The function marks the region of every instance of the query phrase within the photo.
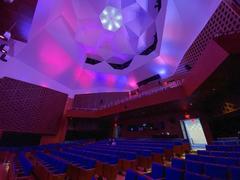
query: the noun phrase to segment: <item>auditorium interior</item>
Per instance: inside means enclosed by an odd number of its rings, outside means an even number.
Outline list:
[[[240,0],[0,0],[0,180],[240,180],[240,10]]]

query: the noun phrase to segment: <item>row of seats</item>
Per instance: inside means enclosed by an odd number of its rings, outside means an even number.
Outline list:
[[[174,158],[172,161],[172,168],[178,169],[197,174],[204,175],[214,178],[225,179],[223,180],[231,178],[235,180],[240,178],[240,167],[239,160],[234,159],[214,157],[202,156],[187,154],[186,156],[186,160]]]
[[[149,146],[145,147],[141,146],[130,146],[132,145],[128,146],[127,145],[121,146],[122,145],[109,146],[111,147],[104,145],[95,145],[91,147],[87,147],[85,148],[91,149],[98,148],[103,150],[112,149],[125,151],[125,150],[133,152],[131,153],[136,153],[137,156],[151,156],[152,153],[155,153],[164,154],[164,147],[153,147]],[[170,148],[171,147],[167,148],[170,150],[174,147]]]
[[[240,152],[236,152],[232,151],[231,152],[221,151],[209,151],[203,150],[199,150],[196,152],[200,155],[214,156],[219,157],[223,157],[236,158],[240,158]]]
[[[240,139],[237,137],[229,137],[225,138],[219,138],[211,143],[214,145],[240,145]]]
[[[209,168],[207,172],[206,170],[206,174],[201,174],[192,172],[186,169],[180,169],[172,167],[166,167],[162,165],[157,163],[153,163],[152,166],[152,172],[149,174],[144,175],[140,174],[133,170],[129,169],[126,174],[125,180],[172,180],[214,180],[212,179],[218,180],[223,179],[225,178],[220,177],[220,178],[215,176],[211,167],[207,167]],[[232,174],[229,180],[239,180],[239,177],[237,173],[238,169],[232,168]]]
[[[118,157],[117,156],[113,154],[109,155],[109,154],[101,152],[97,150],[89,151],[82,149],[84,150],[78,149],[67,148],[63,150],[66,152],[68,152],[74,154],[78,154],[84,156],[93,158],[104,163],[113,164],[117,164],[118,160]]]
[[[240,166],[240,158],[236,158],[222,157],[209,156],[201,155],[186,154],[186,159],[188,160],[199,161],[209,163],[220,164],[225,165],[229,165]]]
[[[98,151],[99,153],[110,154],[115,156],[119,159],[130,160],[136,160],[137,156],[137,153],[130,151],[132,150],[127,151],[124,149],[119,148],[115,147],[111,147],[105,148],[107,147],[100,147]],[[84,150],[93,151],[97,149],[94,147],[87,147],[89,148],[84,148]],[[144,154],[144,152],[140,151],[139,154]]]
[[[92,151],[96,151],[97,150],[99,152],[111,155],[115,154],[119,159],[126,160],[135,160],[137,165],[140,167],[144,168],[145,170],[149,168],[150,168],[152,160],[153,161],[157,161],[162,162],[164,150],[163,148],[156,148],[155,150],[155,147],[151,148],[152,147],[133,147],[114,145],[116,146],[106,145],[92,145],[94,146],[89,146],[84,148],[84,149]]]
[[[26,179],[30,179],[32,174],[33,167],[31,163],[26,157],[24,153],[21,153],[13,160],[12,165],[10,169],[10,177],[13,179],[23,178]]]
[[[41,152],[37,152],[33,157],[34,161],[34,172],[39,179],[49,180],[53,180],[57,179],[59,180],[63,180],[66,178],[66,174],[68,167],[67,163],[54,157]]]
[[[51,153],[53,155],[60,157],[60,158],[68,161],[75,165],[79,166],[86,169],[91,169],[95,167],[96,163],[96,161],[90,158],[88,157],[90,156],[86,156],[74,155],[70,153],[57,151],[58,150],[52,150]]]
[[[167,143],[145,143],[123,142],[116,142],[116,146],[120,147],[121,148],[125,148],[140,149],[155,151],[158,153],[163,153],[165,149],[166,150],[171,150],[177,152],[181,154],[185,151],[189,150],[189,147],[184,147],[184,144],[176,143],[171,143],[173,142]],[[102,144],[104,143],[98,143],[94,144],[99,146],[102,145],[101,147],[108,145],[108,143]]]
[[[107,143],[109,141],[103,141],[83,146],[83,142],[71,142],[60,144],[53,144],[34,147],[28,147],[14,150],[14,153],[21,151],[29,156],[32,161],[34,169],[34,174],[41,179],[50,179],[55,178],[63,179],[67,176],[74,180],[74,177],[83,177],[84,180],[90,180],[94,174],[104,177],[110,180],[114,180],[119,172],[123,172],[130,168],[134,169],[138,167],[142,167],[146,170],[151,167],[152,162],[158,162],[163,163],[163,156],[166,156],[166,152],[173,152],[174,147],[177,146],[181,147],[184,143],[182,139],[168,140],[154,140],[144,139],[140,140],[134,139],[120,139],[115,146]]]
[[[96,160],[95,171],[95,175],[96,173],[99,177],[100,176],[104,177],[110,180],[114,180],[116,177],[118,173],[118,159],[116,156],[107,154],[101,153],[94,151],[88,151],[81,149],[64,148],[62,152],[66,152],[70,153],[75,156],[84,156]]]
[[[238,140],[232,140],[230,141],[213,141],[212,144],[215,145],[240,145],[240,141]]]
[[[96,163],[96,161],[88,157],[89,156],[74,155],[68,152],[61,152],[56,150],[52,150],[51,153],[53,155],[65,161],[68,165],[68,169],[66,173],[67,177],[71,179],[82,180],[88,180],[92,179],[93,176],[94,178]]]
[[[240,152],[240,145],[206,145],[206,150],[211,151],[233,151]]]

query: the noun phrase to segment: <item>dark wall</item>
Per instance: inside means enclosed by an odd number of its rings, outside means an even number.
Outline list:
[[[146,117],[132,118],[120,121],[120,136],[129,138],[130,137],[162,137],[168,136],[175,137],[182,137],[182,133],[180,125],[180,121],[173,115],[160,115],[156,116],[150,116]]]
[[[20,81],[9,78],[2,78],[0,81],[0,128],[2,131],[13,132],[29,133],[40,134],[55,134],[59,128],[59,124],[63,114],[63,112],[67,98],[67,95],[50,89]]]
[[[69,120],[68,129],[65,140],[69,140],[86,139],[95,139],[99,140],[100,139],[104,139],[110,137],[112,134],[112,117],[107,117],[109,118],[89,119],[73,119]]]
[[[236,111],[238,112],[231,113],[227,115],[219,116],[221,117],[216,117],[209,119],[209,126],[211,127],[213,135],[215,138],[220,137],[232,137],[237,136],[237,132],[240,131],[240,111]]]
[[[5,132],[2,135],[1,139],[0,137],[0,146],[5,146],[18,147],[39,145],[40,143],[41,135],[37,134],[27,133],[21,133],[9,132]]]
[[[143,108],[119,114],[118,123],[120,126],[120,132],[121,137],[177,137],[182,138],[183,136],[180,121],[185,119],[184,115],[188,112],[184,107],[186,107],[183,100],[173,101],[166,103],[161,104]],[[199,117],[200,115],[195,112],[191,114],[191,117]]]
[[[194,108],[200,112],[205,115],[207,123],[208,123],[211,131],[214,138],[220,137],[237,136],[237,131],[240,131],[240,112],[239,114],[240,106],[240,73],[239,69],[240,65],[240,58],[239,54],[233,54],[228,57],[215,71],[200,87],[188,100],[192,103]]]

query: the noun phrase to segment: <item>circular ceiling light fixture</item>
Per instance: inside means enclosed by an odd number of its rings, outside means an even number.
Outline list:
[[[115,32],[116,31],[121,28],[122,24],[122,18],[123,20],[122,14],[120,10],[116,8],[111,6],[109,6],[105,7],[105,8],[100,15],[100,19],[103,27],[108,30],[111,31]]]

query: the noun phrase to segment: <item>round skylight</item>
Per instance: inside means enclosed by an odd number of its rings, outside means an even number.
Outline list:
[[[102,24],[104,28],[110,31],[116,32],[114,31],[117,31],[120,27],[121,29],[122,23],[122,14],[120,10],[116,8],[111,6],[109,6],[105,7],[105,8],[100,15],[100,19]]]

